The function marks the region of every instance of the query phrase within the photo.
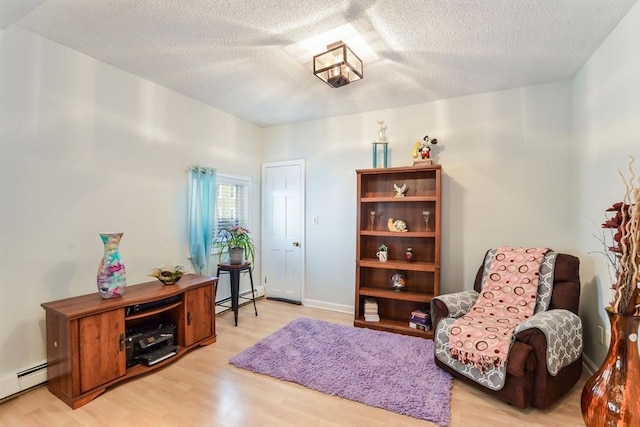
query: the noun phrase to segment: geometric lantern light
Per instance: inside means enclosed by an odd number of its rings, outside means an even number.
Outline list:
[[[363,78],[363,64],[359,57],[353,53],[349,47],[341,41],[339,41],[327,46],[327,51],[313,57],[314,61],[314,74],[330,86],[334,88],[341,87],[355,81]]]

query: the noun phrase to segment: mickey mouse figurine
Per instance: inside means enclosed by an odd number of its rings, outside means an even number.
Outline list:
[[[422,141],[417,141],[414,146],[413,158],[416,159],[420,156],[421,161],[428,161],[430,164],[432,161],[430,158],[431,145],[435,145],[438,142],[436,138],[430,139],[427,134]]]

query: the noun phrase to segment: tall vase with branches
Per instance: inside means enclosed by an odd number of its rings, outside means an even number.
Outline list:
[[[624,198],[605,211],[608,215],[601,227],[611,230],[611,236],[603,235],[601,240],[605,247],[605,253],[615,274],[615,283],[612,284],[613,298],[606,310],[611,326],[611,338],[608,353],[602,366],[586,383],[582,393],[581,406],[584,421],[587,426],[629,427],[640,425],[640,358],[638,348],[638,337],[640,325],[640,300],[639,296],[640,276],[640,177],[634,172],[633,165],[635,160],[632,156],[628,166],[630,178],[619,172],[625,187]]]

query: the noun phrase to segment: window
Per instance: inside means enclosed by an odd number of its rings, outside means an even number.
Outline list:
[[[250,182],[249,178],[235,176],[229,175],[217,174],[217,191],[216,214],[213,237],[215,242],[218,235],[219,230],[225,227],[236,225],[248,226],[249,220],[249,196]]]

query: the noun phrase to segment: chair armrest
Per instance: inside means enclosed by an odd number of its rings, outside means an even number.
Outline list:
[[[507,362],[507,373],[517,377],[522,377],[529,374],[527,372],[534,372],[536,367],[536,360],[534,356],[534,349],[529,345],[521,341],[516,340],[511,347],[509,351],[509,356]]]
[[[538,313],[519,325],[514,332],[516,339],[533,347],[539,365],[546,365],[549,373],[554,376],[565,366],[569,365],[581,356],[583,347],[581,319],[569,310],[555,309]]]
[[[474,305],[479,295],[479,293],[474,290],[468,290],[455,293],[441,295],[433,298],[431,302],[431,313],[433,328],[435,329],[439,320],[446,317],[455,318],[459,318],[468,312]]]

